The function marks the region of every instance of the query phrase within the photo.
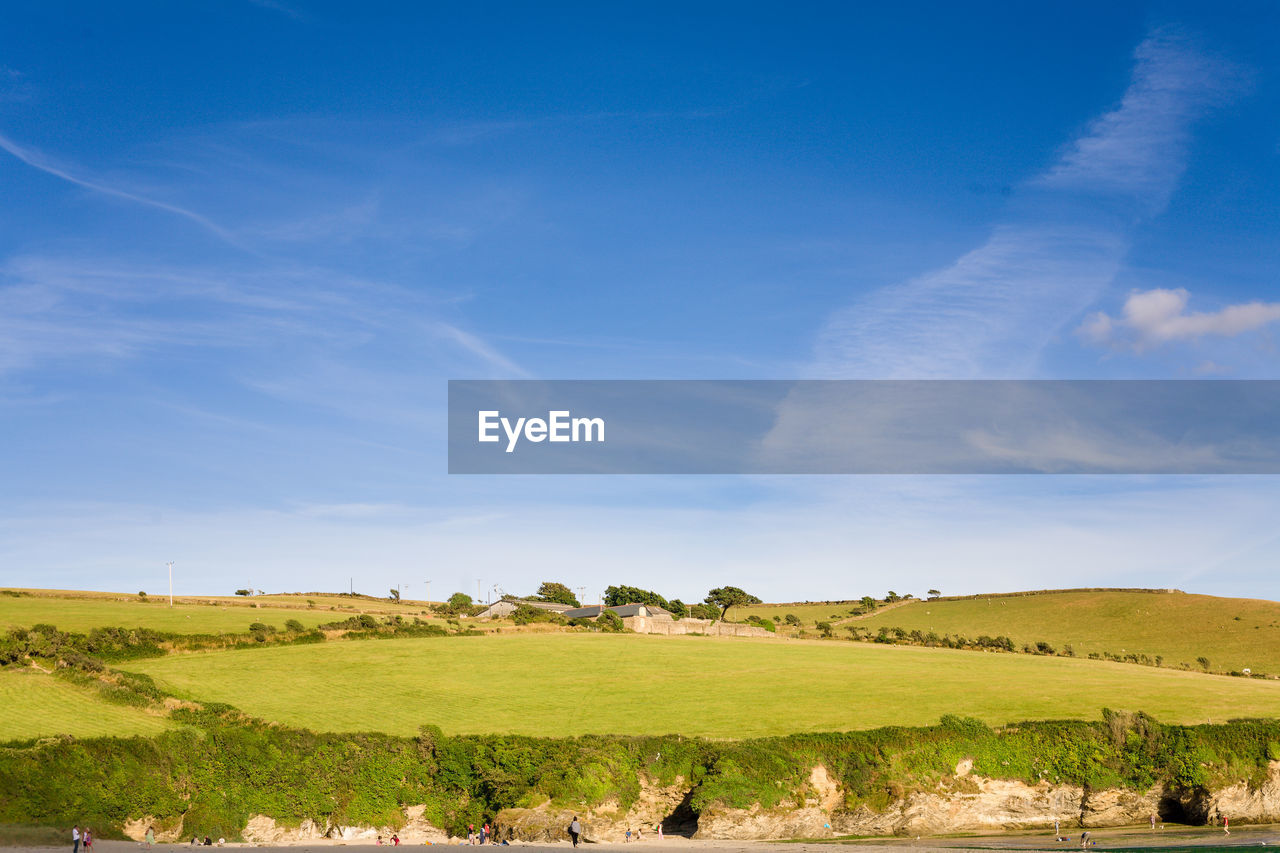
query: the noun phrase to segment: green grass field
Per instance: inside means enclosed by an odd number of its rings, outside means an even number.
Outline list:
[[[309,610],[305,598],[294,596],[262,596],[255,598],[256,608],[243,599],[223,599],[214,603],[195,603],[179,599],[171,609],[166,598],[153,597],[148,601],[133,597],[40,594],[15,597],[0,594],[0,629],[29,626],[40,623],[52,624],[63,631],[84,633],[95,627],[142,627],[174,633],[225,633],[246,632],[251,623],[260,622],[282,628],[287,619],[296,619],[309,628],[324,623],[342,620],[356,613],[421,615],[426,605],[382,603],[331,596],[311,596],[317,607]],[[337,610],[327,609],[339,602],[345,605]]]
[[[970,636],[1006,634],[1019,644],[1046,641],[1058,649],[1070,643],[1078,657],[1094,652],[1130,652],[1163,657],[1165,666],[1177,667],[1184,662],[1198,669],[1197,657],[1206,656],[1215,672],[1248,669],[1280,676],[1280,603],[1253,599],[1237,599],[1178,593],[1168,594],[1117,592],[1074,592],[945,601],[914,602],[850,623],[876,631],[881,625]]]
[[[730,621],[745,621],[749,616],[754,615],[771,619],[780,624],[787,614],[795,615],[806,626],[813,626],[816,622],[825,621],[833,622],[849,618],[852,611],[860,606],[856,601],[825,604],[765,604],[730,608],[727,616]]]
[[[92,693],[37,671],[0,671],[0,741],[64,734],[81,737],[149,735],[157,734],[172,726],[165,718],[147,713],[141,710],[105,702]]]
[[[1280,710],[1280,682],[1206,675],[1087,660],[847,643],[610,635],[550,635],[504,634],[481,637],[371,641],[189,654],[129,663],[124,668],[153,675],[162,686],[194,699],[226,702],[270,720],[328,731],[376,730],[409,735],[428,722],[452,734],[489,732],[557,736],[591,733],[650,734],[678,733],[723,738],[936,723],[942,714],[972,715],[993,724],[1030,719],[1097,718],[1102,707],[1145,711],[1164,721],[1189,723],[1249,716],[1275,716]]]

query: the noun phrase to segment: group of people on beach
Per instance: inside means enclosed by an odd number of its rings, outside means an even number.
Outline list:
[[[92,853],[93,838],[91,829],[87,826],[82,833],[78,825],[72,827],[73,853],[79,853],[82,843],[85,853]]]

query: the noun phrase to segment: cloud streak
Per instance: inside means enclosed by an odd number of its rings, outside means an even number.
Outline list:
[[[409,349],[423,342],[437,342],[500,376],[527,376],[525,371],[484,339],[436,316],[437,301],[410,289],[315,268],[283,264],[264,269],[228,269],[193,270],[181,267],[25,256],[0,265],[0,375],[56,362],[77,363],[86,358],[135,358],[180,350],[202,349],[244,353],[280,352],[295,357],[310,350],[331,356],[356,351],[374,341],[399,340]]]
[[[82,188],[105,195],[148,207],[186,219],[234,247],[244,249],[245,247],[234,234],[201,214],[185,208],[135,193],[97,181],[80,177],[67,169],[54,164],[43,154],[37,150],[20,145],[5,135],[0,134],[0,148],[27,165],[40,171]]]
[[[1111,283],[1122,266],[1135,224],[1164,210],[1185,167],[1187,145],[1192,126],[1213,103],[1228,96],[1237,82],[1227,66],[1202,54],[1173,29],[1156,30],[1138,46],[1130,82],[1118,105],[1092,122],[1051,167],[1025,185],[1027,199],[985,242],[944,268],[864,296],[832,316],[818,334],[814,369],[818,376],[846,378],[993,378],[1034,376],[1041,351]]]

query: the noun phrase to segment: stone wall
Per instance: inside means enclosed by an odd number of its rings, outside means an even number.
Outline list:
[[[755,626],[702,619],[686,618],[678,620],[665,616],[635,616],[622,619],[624,626],[637,633],[648,634],[674,635],[700,634],[712,636],[753,637],[776,638],[776,634]]]

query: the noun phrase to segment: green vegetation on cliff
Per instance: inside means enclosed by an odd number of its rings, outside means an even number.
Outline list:
[[[235,839],[252,814],[265,814],[289,826],[308,818],[321,825],[399,826],[406,806],[424,804],[428,821],[456,833],[509,807],[532,807],[545,802],[580,810],[615,800],[625,808],[639,797],[641,780],[667,786],[680,779],[692,791],[692,808],[774,806],[805,797],[810,770],[820,763],[843,785],[847,808],[863,804],[879,809],[910,791],[934,789],[962,759],[973,759],[973,773],[999,778],[1145,790],[1158,782],[1185,793],[1239,779],[1261,780],[1280,745],[1280,721],[1242,721],[1211,726],[1165,726],[1143,715],[1109,714],[1100,722],[1037,722],[992,730],[976,720],[946,718],[941,725],[736,741],[605,736],[560,739],[492,736],[447,737],[429,726],[409,739],[377,734],[322,734],[262,724],[227,708],[174,711],[183,728],[151,738],[54,739],[0,747],[0,822],[65,826],[79,820],[115,834],[126,820],[149,815],[159,827]]]

